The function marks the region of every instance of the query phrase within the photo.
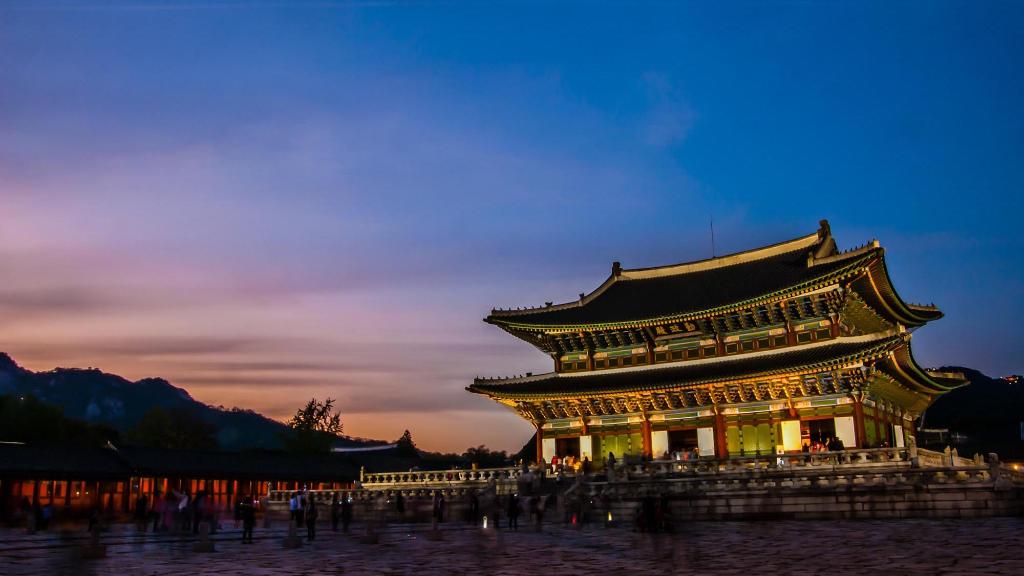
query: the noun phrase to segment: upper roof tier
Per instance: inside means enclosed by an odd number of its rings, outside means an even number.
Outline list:
[[[494,309],[485,321],[505,328],[535,330],[570,330],[587,326],[606,327],[700,315],[725,307],[744,306],[776,295],[815,289],[825,282],[866,270],[879,277],[873,282],[874,290],[890,313],[905,325],[919,325],[942,315],[932,306],[907,305],[895,295],[885,269],[882,249],[876,242],[842,253],[838,252],[827,221],[822,220],[818,232],[766,247],[700,261],[652,268],[624,269],[616,262],[608,279],[592,292],[573,302],[534,308],[511,310]]]

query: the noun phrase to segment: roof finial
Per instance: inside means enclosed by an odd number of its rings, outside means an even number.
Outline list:
[[[621,263],[616,261],[612,263],[612,276],[617,277],[621,275],[622,270]]]

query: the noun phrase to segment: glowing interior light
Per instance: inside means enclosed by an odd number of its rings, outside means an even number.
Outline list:
[[[483,528],[486,529],[487,529],[488,525],[488,518],[485,514],[485,516],[483,516]]]
[[[612,522],[613,521],[613,517],[611,512],[609,511],[607,515],[607,520],[608,522]]]

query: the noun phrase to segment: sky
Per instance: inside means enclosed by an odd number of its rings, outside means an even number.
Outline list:
[[[392,440],[408,428],[423,449],[459,451],[476,444],[516,451],[530,438],[532,427],[505,408],[464,390],[474,377],[550,371],[549,357],[481,320],[493,308],[569,301],[601,284],[616,259],[629,269],[710,257],[712,221],[718,255],[806,235],[826,217],[842,249],[879,239],[897,288],[907,301],[938,304],[947,317],[914,333],[914,354],[923,366],[966,365],[996,376],[1022,370],[1018,332],[1024,309],[1020,217],[1024,200],[1024,2],[973,2],[454,2],[0,1],[0,6],[0,349],[31,370],[92,366],[133,379],[161,375],[207,404],[252,408],[284,420],[310,396],[338,398],[347,434]]]

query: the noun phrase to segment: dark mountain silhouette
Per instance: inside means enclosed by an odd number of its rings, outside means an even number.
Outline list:
[[[923,427],[927,429],[948,429],[953,438],[944,441],[957,449],[962,456],[969,456],[978,453],[996,452],[1004,459],[1024,459],[1024,441],[1022,437],[1024,418],[1024,380],[1019,376],[992,378],[976,370],[960,367],[942,367],[941,371],[962,372],[970,380],[970,384],[952,391],[940,397],[923,415]]]
[[[215,430],[216,440],[222,450],[233,450],[255,448],[277,449],[282,447],[281,435],[289,432],[287,426],[251,410],[231,409],[210,406],[194,400],[187,391],[159,378],[146,378],[133,382],[116,375],[103,372],[97,369],[59,368],[44,372],[33,372],[18,366],[10,356],[0,351],[0,395],[24,396],[31,395],[43,402],[62,408],[65,416],[90,423],[107,425],[123,433],[133,429],[147,412],[154,408],[160,408],[170,412],[184,412],[208,422]],[[380,444],[385,442],[348,438],[342,438],[337,441],[337,446],[358,446]]]

